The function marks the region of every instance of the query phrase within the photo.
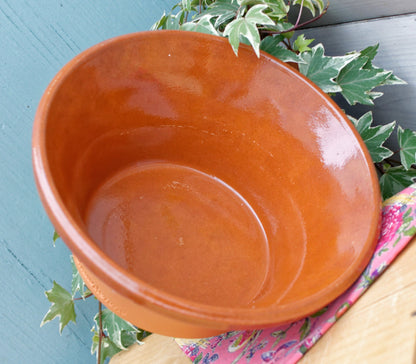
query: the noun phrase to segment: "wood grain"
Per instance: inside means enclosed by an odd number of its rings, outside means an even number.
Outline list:
[[[133,345],[127,350],[116,355],[110,360],[110,364],[134,364],[138,363],[143,364],[190,364],[191,360],[185,356],[179,347],[174,338],[153,334],[145,339],[143,345]]]
[[[413,240],[405,250],[387,270],[351,308],[305,356],[299,363],[304,364],[316,364],[337,363],[341,364],[356,363],[370,364],[385,363],[405,364],[416,363],[415,351],[416,347],[416,267],[415,263],[416,249],[416,240]]]
[[[329,6],[327,14],[315,22],[309,25],[309,27],[314,27],[352,22],[363,20],[376,19],[380,18],[413,13],[416,12],[416,2],[412,0],[393,1],[389,0],[329,0]],[[302,21],[310,19],[311,14],[306,10]],[[328,0],[324,0],[325,4],[327,4]],[[295,20],[295,15],[293,17]]]

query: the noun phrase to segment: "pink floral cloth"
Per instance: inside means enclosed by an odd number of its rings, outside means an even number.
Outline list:
[[[222,363],[249,363],[253,364],[262,363],[296,363],[357,300],[391,263],[416,233],[416,183],[391,198],[385,201],[383,205],[381,234],[373,256],[364,272],[350,288],[326,307],[310,316],[292,323],[269,329],[265,329],[228,332],[212,338],[196,340],[177,340],[182,350],[195,364]]]

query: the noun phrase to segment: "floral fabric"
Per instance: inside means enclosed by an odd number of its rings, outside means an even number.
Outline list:
[[[274,328],[266,329],[239,331],[233,331],[211,338],[196,340],[176,340],[183,351],[195,364],[222,363],[249,363],[253,364],[262,363],[296,363],[357,300],[391,263],[416,233],[416,183],[384,202],[382,213],[382,224],[380,236],[373,257],[363,273],[349,289],[326,307],[310,316],[295,322]]]

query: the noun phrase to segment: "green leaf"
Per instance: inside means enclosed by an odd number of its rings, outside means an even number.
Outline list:
[[[361,136],[367,147],[374,162],[375,163],[380,162],[389,157],[394,153],[390,150],[382,145],[386,141],[393,131],[396,123],[394,121],[388,124],[371,127],[373,121],[372,112],[370,111],[365,114],[358,120],[351,117],[348,117],[354,125]]]
[[[205,16],[201,18],[200,18],[198,22],[190,22],[183,24],[180,28],[181,30],[192,31],[209,34],[215,35],[219,35],[219,34],[211,22],[209,16]]]
[[[151,26],[150,30],[165,29],[165,25],[168,17],[164,12],[160,19]]]
[[[285,62],[289,62],[304,63],[303,59],[297,54],[283,47],[280,43],[283,39],[283,35],[277,35],[275,36],[269,36],[263,39],[260,45],[260,49],[269,54]]]
[[[372,89],[383,84],[390,75],[392,73],[385,71],[380,71],[380,69],[368,68],[364,68],[368,64],[369,58],[364,56],[360,56],[349,63],[340,71],[336,81],[341,88],[341,93],[351,106],[357,103],[365,105],[373,105],[373,100],[383,94],[379,92],[371,92]]]
[[[367,61],[363,67],[364,68],[368,69],[372,69],[373,68],[372,63],[378,51],[379,45],[380,44],[377,44],[373,46],[370,46],[361,51],[360,52],[360,56],[368,58],[367,59]]]
[[[294,43],[294,47],[293,47],[295,51],[299,51],[301,53],[308,51],[312,50],[310,49],[312,48],[308,47],[310,43],[311,43],[315,40],[313,39],[305,39],[304,34],[302,34],[298,36]]]
[[[186,11],[188,11],[188,12],[193,10],[192,8],[192,4],[191,0],[181,0],[182,9]]]
[[[351,54],[339,57],[329,57],[324,55],[324,48],[322,44],[315,45],[310,52],[304,52],[301,56],[305,64],[299,64],[299,71],[307,77],[324,91],[328,93],[341,91],[341,87],[334,80],[339,74],[341,69],[356,58],[358,54]]]
[[[401,79],[392,73],[386,78],[382,85],[403,85],[407,84],[407,82]]]
[[[123,347],[127,348],[136,343],[138,343],[137,336],[135,332],[128,331],[122,330],[121,333],[121,342]]]
[[[411,227],[407,230],[404,232],[405,237],[406,236],[412,236],[416,234],[416,227],[414,226]]]
[[[398,142],[400,149],[400,156],[401,162],[405,169],[408,170],[410,169],[412,165],[416,163],[416,132],[408,129],[402,129],[399,125],[397,132]]]
[[[209,16],[211,18],[216,18],[214,25],[217,29],[218,27],[236,17],[239,9],[239,6],[237,2],[228,0],[218,0],[208,6],[208,8],[195,18],[195,21],[205,16]]]
[[[103,364],[107,358],[111,358],[116,354],[122,350],[122,349],[118,348],[108,337],[102,337],[101,345],[101,349],[100,364]],[[96,354],[97,359],[98,357],[99,339],[99,332],[93,329],[94,334],[92,339],[91,354],[97,353]]]
[[[242,36],[246,38],[252,46],[257,56],[259,57],[260,41],[260,35],[256,24],[275,24],[263,11],[267,6],[265,5],[255,5],[249,9],[245,16],[234,20],[225,27],[223,35],[228,37],[231,45],[236,55],[238,55],[238,50],[240,42],[240,37]]]
[[[54,247],[57,240],[58,239],[61,237],[59,235],[56,231],[55,229],[53,236],[53,243]]]
[[[286,4],[284,0],[266,0],[265,3],[267,4],[268,8],[265,12],[269,17],[276,21],[278,21],[286,17],[290,9],[290,6]]]
[[[383,198],[384,200],[394,195],[409,186],[413,183],[416,177],[416,169],[411,169],[407,170],[402,166],[388,168],[386,172],[381,176],[380,181],[380,185]]]
[[[250,8],[247,13],[245,17],[246,20],[254,24],[269,25],[273,25],[274,23],[272,19],[266,14],[263,12],[267,7],[267,5],[263,5],[259,4]]]
[[[45,292],[46,297],[52,304],[42,321],[40,326],[42,326],[46,323],[52,320],[56,317],[60,317],[59,330],[61,334],[63,329],[70,321],[76,322],[76,316],[74,308],[74,303],[71,294],[61,286],[54,281],[53,286],[51,290]]]
[[[377,44],[373,46],[370,46],[359,52],[360,53],[360,57],[367,57],[368,61],[364,64],[363,69],[367,69],[372,70],[378,72],[385,72],[389,75],[388,76],[383,82],[381,82],[379,86],[385,85],[389,85],[406,84],[406,82],[401,79],[393,74],[391,71],[385,71],[385,70],[381,68],[375,67],[372,63],[378,51],[379,45],[380,44]]]
[[[324,4],[322,0],[294,0],[293,3],[293,5],[301,5],[302,2],[304,7],[306,8],[311,12],[312,16],[315,16],[315,12],[316,8],[318,10],[318,14],[321,14],[324,8]]]
[[[164,29],[169,30],[179,30],[180,28],[180,14],[179,12],[176,16],[174,15],[168,15],[166,21],[164,25]]]
[[[72,298],[74,298],[77,292],[80,292],[81,297],[84,299],[88,296],[91,292],[86,286],[81,276],[80,275],[74,262],[73,256],[71,254],[70,258],[72,270],[72,275],[71,290]]]
[[[71,254],[70,258],[72,270],[72,276],[71,289],[72,297],[75,297],[76,293],[79,291],[83,292],[84,290],[85,285],[77,269],[73,259],[73,257]]]
[[[310,323],[310,319],[308,318],[306,318],[303,324],[299,330],[300,336],[300,340],[302,340],[309,334],[311,327]]]
[[[119,348],[123,350],[127,348],[126,344],[122,339],[122,332],[124,331],[136,334],[139,330],[134,326],[128,322],[116,315],[108,309],[102,310],[101,318],[103,330],[107,335],[112,342]],[[99,314],[99,313],[93,318],[98,328],[99,326]]]

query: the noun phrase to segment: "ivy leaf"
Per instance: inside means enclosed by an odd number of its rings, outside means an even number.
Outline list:
[[[397,131],[398,143],[400,147],[400,156],[401,162],[405,169],[408,170],[410,169],[412,165],[416,163],[416,132],[408,129],[403,129],[399,126]]]
[[[322,44],[319,44],[314,46],[310,52],[305,52],[301,55],[304,62],[304,64],[299,64],[299,71],[303,74],[318,86],[326,93],[337,92],[341,91],[341,87],[334,80],[345,66],[359,56],[356,53],[338,57],[329,57],[324,55],[324,48]]]
[[[401,79],[393,74],[393,73],[389,71],[385,71],[385,70],[381,68],[375,67],[372,63],[378,51],[379,45],[380,44],[377,44],[373,46],[370,46],[361,51],[360,52],[360,57],[367,57],[368,59],[364,66],[363,65],[363,69],[367,69],[372,70],[379,72],[386,72],[389,74],[387,78],[382,82],[381,82],[379,86],[385,85],[389,85],[406,84],[406,82]]]
[[[211,18],[217,18],[213,26],[217,28],[223,24],[234,18],[238,14],[239,6],[237,2],[228,0],[217,0],[208,7],[208,8],[195,18],[195,21],[205,16],[209,16]]]
[[[74,262],[73,256],[71,254],[70,258],[72,270],[72,276],[71,289],[72,297],[75,297],[76,293],[80,291],[82,296],[82,294],[84,290],[85,284],[80,276],[78,271]]]
[[[390,157],[393,153],[391,150],[383,146],[383,144],[388,138],[391,134],[395,128],[396,122],[394,121],[388,124],[371,127],[373,121],[372,112],[370,111],[365,114],[358,120],[349,116],[350,121],[353,123],[358,132],[359,132],[369,151],[374,163],[380,162],[386,158]]]
[[[162,29],[171,30],[179,30],[180,28],[180,18],[182,14],[183,13],[179,13],[176,15],[171,15],[173,14],[168,15],[162,25]]]
[[[364,68],[369,69],[373,69],[372,62],[377,54],[379,46],[379,44],[375,44],[377,45],[370,46],[360,51],[360,56],[368,58],[367,59],[367,61],[363,67]]]
[[[86,286],[81,276],[80,275],[74,262],[73,256],[71,254],[70,258],[72,270],[72,275],[71,290],[72,298],[74,298],[77,292],[80,292],[81,297],[84,299],[91,294],[93,294],[91,292]]]
[[[126,349],[128,343],[122,340],[126,338],[122,331],[132,333],[136,335],[139,331],[136,327],[116,315],[108,309],[103,309],[101,316],[102,326],[108,337],[116,346],[122,350]],[[99,326],[99,314],[99,313],[93,318],[98,328]]]
[[[396,194],[405,188],[413,184],[416,177],[416,170],[412,169],[406,170],[403,166],[391,167],[389,165],[385,165],[386,172],[381,176],[380,181],[380,186],[383,198],[386,199]]]
[[[315,40],[313,39],[305,39],[304,34],[302,34],[298,36],[294,43],[294,49],[295,51],[299,51],[301,53],[308,51],[312,50],[310,49],[312,48],[308,47],[310,43],[311,43]]]
[[[260,41],[260,35],[256,24],[275,24],[263,11],[268,6],[259,4],[252,7],[248,10],[245,16],[234,20],[225,27],[223,35],[228,37],[231,45],[236,55],[238,55],[238,50],[240,42],[240,35],[246,38],[252,46],[257,56],[259,57]]]
[[[165,24],[168,17],[165,12],[164,12],[160,19],[151,26],[150,30],[164,29]]]
[[[57,234],[56,229],[53,234],[53,244],[54,248],[57,240],[57,239],[61,238],[60,237],[58,233]]]
[[[111,358],[123,349],[118,348],[108,337],[102,337],[101,342],[101,349],[100,364],[103,364],[107,358]],[[94,335],[92,339],[91,354],[97,353],[96,354],[97,358],[98,358],[99,336],[99,332],[94,329],[93,328]]]
[[[190,0],[181,0],[182,9],[189,12],[190,11],[192,11],[192,1]]]
[[[265,3],[267,4],[269,11],[266,12],[269,17],[278,21],[286,17],[290,9],[290,6],[285,4],[284,0],[266,0]]]
[[[260,45],[260,49],[269,54],[285,62],[289,62],[304,63],[303,59],[297,54],[283,47],[280,43],[284,37],[281,35],[276,35],[274,36],[269,36],[263,39]]]
[[[190,22],[183,24],[180,28],[181,30],[192,31],[209,34],[215,35],[219,35],[219,34],[213,25],[210,20],[210,16],[206,15],[208,16],[201,17],[198,22]]]
[[[289,10],[290,6],[286,4],[284,0],[238,0],[237,3],[241,6],[239,7],[250,5],[264,4],[268,7],[265,11],[270,18],[276,19],[278,21],[286,17]]]
[[[255,24],[268,25],[274,24],[273,20],[267,15],[263,12],[267,7],[267,5],[263,5],[259,4],[250,8],[247,13],[245,17],[246,20]]]
[[[294,0],[293,3],[295,5],[301,5],[303,2],[303,6],[309,10],[311,12],[312,16],[315,16],[315,10],[318,9],[318,14],[321,14],[324,8],[324,5],[323,0]]]
[[[52,320],[56,317],[60,317],[59,332],[62,333],[63,328],[71,321],[76,322],[76,316],[74,308],[74,303],[71,294],[61,286],[54,281],[53,286],[51,290],[45,292],[46,297],[52,304],[42,321],[40,326],[42,326],[46,323]]]
[[[341,70],[336,80],[336,81],[341,88],[341,93],[351,106],[357,103],[365,105],[373,105],[373,100],[383,94],[379,92],[371,92],[372,89],[383,84],[388,79],[392,72],[384,71],[380,71],[380,69],[368,68],[364,67],[368,65],[369,57],[361,56],[349,63]]]

